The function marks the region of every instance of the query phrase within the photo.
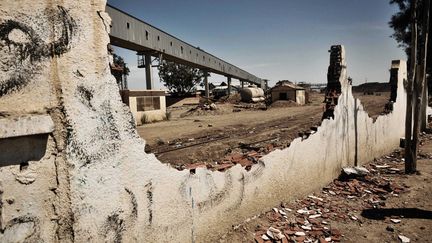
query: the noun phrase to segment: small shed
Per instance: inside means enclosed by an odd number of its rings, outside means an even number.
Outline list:
[[[297,85],[287,80],[283,80],[278,82],[277,83],[271,90],[271,96],[272,102],[274,102],[278,100],[290,100],[295,102],[303,106],[306,102],[306,92],[305,88]]]
[[[148,122],[160,121],[166,119],[166,95],[165,91],[159,90],[122,90],[121,95],[123,102],[129,106],[133,116],[137,125],[141,125]]]

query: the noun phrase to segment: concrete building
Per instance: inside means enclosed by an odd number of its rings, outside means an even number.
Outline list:
[[[165,91],[157,90],[122,90],[121,94],[123,102],[128,105],[134,118],[136,124],[141,125],[148,122],[161,121],[166,119],[166,95]]]
[[[287,80],[282,80],[277,83],[271,90],[271,96],[272,102],[274,102],[278,100],[291,100],[301,105],[304,105],[307,101],[305,88],[297,85]]]

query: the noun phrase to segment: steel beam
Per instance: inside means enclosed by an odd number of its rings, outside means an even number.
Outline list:
[[[152,56],[158,56],[162,54],[165,60],[172,61],[179,63],[206,70],[209,72],[244,80],[259,85],[261,84],[261,79],[229,63],[206,52],[198,47],[193,46],[145,22],[122,11],[107,4],[106,10],[112,19],[110,27],[110,40],[112,45],[140,52],[150,52]]]
[[[147,90],[149,90],[153,89],[154,85],[153,86],[152,73],[151,56],[150,54],[145,54],[145,64],[146,82],[146,86]]]
[[[227,92],[228,90],[228,96],[230,96],[231,92],[231,78],[229,75],[227,78],[227,83],[228,87]]]
[[[205,71],[204,74],[204,78],[205,92],[205,96],[208,100],[209,98],[209,90],[208,75],[209,77],[208,72]]]

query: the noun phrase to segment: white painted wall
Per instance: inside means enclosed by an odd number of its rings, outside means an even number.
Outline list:
[[[306,102],[306,97],[305,92],[307,91],[303,90],[296,90],[296,103],[301,104],[299,105],[304,105]]]
[[[106,1],[100,0],[89,1],[5,0],[0,2],[0,25],[9,19],[25,23],[35,29],[42,39],[47,42],[57,40],[61,32],[62,18],[50,18],[49,12],[61,5],[76,22],[76,30],[69,35],[68,52],[39,60],[38,69],[28,80],[28,84],[15,91],[0,97],[0,112],[35,112],[49,114],[54,122],[55,129],[49,138],[46,156],[39,161],[30,161],[27,170],[21,172],[19,165],[0,167],[0,198],[3,204],[0,215],[2,231],[0,242],[20,241],[21,237],[31,237],[32,241],[122,242],[193,242],[205,242],[217,239],[219,234],[252,215],[270,208],[284,200],[290,200],[324,186],[339,174],[341,167],[354,164],[356,157],[359,164],[389,152],[397,146],[404,131],[405,96],[402,81],[406,76],[406,66],[404,62],[400,65],[398,99],[391,114],[379,117],[375,122],[364,111],[359,101],[354,99],[346,80],[346,69],[342,76],[343,91],[335,111],[335,120],[325,120],[317,132],[305,140],[295,139],[289,148],[270,153],[248,172],[238,165],[225,172],[212,172],[199,167],[193,176],[187,171],[178,171],[158,161],[155,156],[144,152],[145,141],[138,136],[130,110],[121,102],[117,85],[109,70],[110,58],[107,53],[109,17],[104,11]],[[13,59],[18,57],[19,50],[14,47],[10,49],[2,43],[0,51],[2,57]],[[35,179],[28,185],[16,179],[23,174]],[[29,105],[22,111],[17,106],[17,99]],[[8,63],[2,62],[0,67],[1,77],[5,77],[4,69]],[[9,67],[7,74],[20,70],[18,65]],[[6,200],[10,198],[14,199],[10,205]],[[34,97],[44,98],[34,101]]]

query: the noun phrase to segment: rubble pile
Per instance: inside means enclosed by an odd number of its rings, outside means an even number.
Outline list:
[[[343,168],[340,177],[327,186],[323,188],[321,192],[315,195],[309,195],[306,199],[298,200],[289,204],[283,203],[278,207],[260,216],[266,222],[256,227],[254,237],[256,242],[338,242],[342,240],[344,236],[340,231],[332,226],[332,222],[343,222],[354,221],[360,225],[362,224],[364,220],[361,214],[362,210],[385,207],[387,198],[396,197],[400,194],[409,191],[409,186],[397,184],[392,178],[399,174],[403,174],[404,163],[403,158],[403,154],[399,149],[391,154],[375,160],[370,164],[363,167]],[[395,217],[386,220],[391,224],[395,224],[401,222],[400,218]]]
[[[196,116],[209,115],[218,115],[226,113],[228,113],[228,109],[227,111],[224,107],[219,106],[214,103],[207,102],[203,102],[185,112],[181,114],[180,113],[180,117]]]
[[[271,104],[271,108],[275,108],[292,107],[301,106],[301,105],[294,101],[290,100],[278,100],[276,101]]]
[[[259,102],[261,103],[242,103],[233,105],[234,109],[233,111],[237,109],[244,110],[267,110],[267,107],[265,103],[263,102]]]
[[[235,104],[240,103],[241,101],[241,97],[239,93],[235,93],[237,94],[228,95],[230,96],[225,96],[219,99],[219,103],[220,102]]]

